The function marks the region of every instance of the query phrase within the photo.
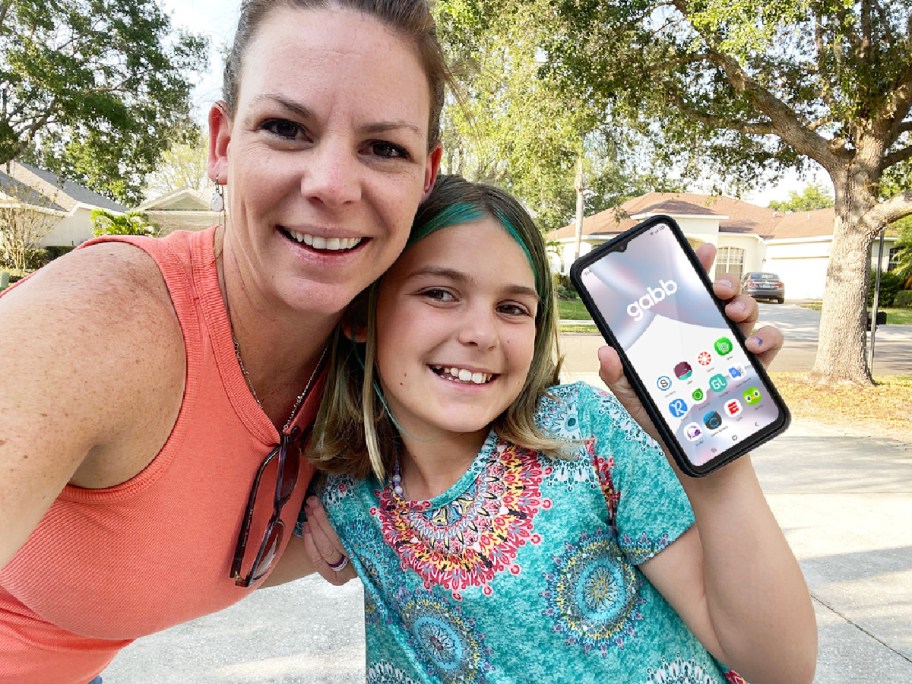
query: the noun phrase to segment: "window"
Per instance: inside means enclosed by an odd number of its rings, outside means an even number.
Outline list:
[[[717,252],[716,265],[716,273],[731,273],[736,280],[740,280],[742,274],[744,261],[744,249],[733,247],[720,247]]]

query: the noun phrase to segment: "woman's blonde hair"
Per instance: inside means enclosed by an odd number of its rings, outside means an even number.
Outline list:
[[[554,288],[543,238],[533,220],[518,202],[505,191],[490,185],[469,182],[460,177],[440,175],[432,192],[417,213],[407,248],[440,229],[489,217],[498,221],[518,243],[529,260],[540,301],[535,320],[536,337],[532,362],[524,384],[517,398],[491,425],[499,437],[516,445],[559,457],[565,453],[568,443],[545,434],[535,421],[537,406],[548,387],[558,383],[560,366]],[[385,403],[374,363],[376,356],[376,305],[382,278],[366,290],[347,310],[345,323],[338,328],[332,341],[328,376],[323,399],[317,418],[310,458],[320,470],[365,478],[371,470],[381,481],[389,470],[400,440],[396,424]],[[364,331],[365,343],[352,341],[352,331]]]

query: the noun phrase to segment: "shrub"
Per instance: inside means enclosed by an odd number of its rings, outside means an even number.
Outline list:
[[[64,255],[75,249],[73,246],[49,246],[44,249],[47,253],[47,261],[51,261]]]
[[[880,307],[887,307],[892,306],[896,295],[903,287],[903,279],[891,271],[881,273],[879,304]],[[874,287],[876,278],[876,274],[871,273],[869,284],[867,301],[869,306],[873,306]]]
[[[564,301],[571,301],[577,299],[578,296],[575,290],[570,283],[569,276],[564,274],[554,273],[553,272],[552,277],[555,293],[558,299]]]
[[[899,308],[912,308],[912,290],[900,290],[895,296],[893,302],[893,306]]]
[[[26,268],[30,271],[39,269],[47,263],[50,259],[47,250],[43,248],[29,248],[26,253]]]

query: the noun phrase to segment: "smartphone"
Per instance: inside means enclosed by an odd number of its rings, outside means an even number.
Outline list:
[[[679,467],[689,476],[701,477],[786,430],[790,420],[788,409],[757,358],[745,349],[742,333],[724,314],[724,304],[713,295],[711,282],[674,219],[656,215],[579,258],[571,267],[570,279],[606,341],[618,351],[625,373]]]

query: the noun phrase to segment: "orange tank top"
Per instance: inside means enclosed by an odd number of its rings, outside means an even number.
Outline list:
[[[278,431],[254,400],[236,359],[228,317],[218,284],[214,252],[214,228],[195,233],[178,232],[163,238],[102,238],[125,241],[144,249],[159,265],[179,320],[187,353],[185,393],[176,423],[164,447],[149,466],[128,482],[100,491],[67,486],[20,550],[0,573],[0,684],[84,684],[98,675],[119,650],[136,638],[226,607],[245,597],[250,590],[237,587],[229,575],[235,544],[254,475],[264,458],[279,441]],[[272,510],[272,496],[260,495],[244,567],[249,567]],[[304,464],[295,492],[283,510],[286,544],[313,470]],[[295,424],[302,427],[314,420],[323,384],[322,376],[301,408]],[[274,467],[261,484],[267,494],[275,489]]]

